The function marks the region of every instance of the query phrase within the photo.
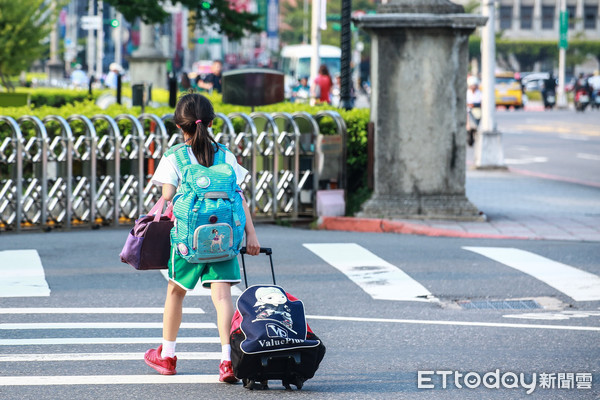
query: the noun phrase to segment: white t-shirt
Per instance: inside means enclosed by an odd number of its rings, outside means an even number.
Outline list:
[[[467,97],[466,101],[467,105],[474,104],[481,104],[482,100],[482,94],[480,90],[476,88],[474,92],[470,89],[468,89],[466,98]]]
[[[173,153],[166,157],[163,156],[152,178],[152,183],[158,186],[161,186],[166,183],[178,187],[181,180],[181,171],[177,168],[176,155]],[[241,185],[249,171],[240,165],[239,165],[234,155],[230,151],[226,151],[225,162],[232,166],[236,175],[236,181],[238,185]],[[193,165],[194,164],[199,164],[195,156],[192,151],[191,147],[187,146],[188,154]]]

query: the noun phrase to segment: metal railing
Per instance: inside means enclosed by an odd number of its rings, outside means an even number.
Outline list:
[[[182,136],[172,121],[173,115],[142,114],[138,117],[126,113],[113,118],[107,115],[96,115],[91,118],[81,115],[74,115],[66,119],[59,116],[49,116],[41,120],[33,115],[16,119],[0,115],[0,154],[0,230],[43,229],[58,227],[113,225],[127,223],[148,211],[160,196],[160,190],[149,181],[153,172],[164,152],[173,145],[182,141]],[[332,111],[322,111],[313,116],[305,112],[289,113],[233,113],[228,115],[217,113],[212,133],[217,141],[228,147],[249,172],[241,186],[253,215],[258,218],[296,218],[315,215],[315,193],[319,186],[319,173],[315,162],[318,158],[316,142],[320,131],[319,122],[324,119],[330,119],[345,142],[346,126],[340,115]]]

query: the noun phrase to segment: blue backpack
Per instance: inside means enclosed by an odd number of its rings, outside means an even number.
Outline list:
[[[211,167],[191,163],[187,145],[180,145],[172,148],[165,155],[174,153],[182,178],[173,201],[173,213],[176,219],[171,234],[171,244],[185,260],[191,263],[203,263],[229,260],[237,256],[241,247],[245,227],[246,219],[241,198],[236,181],[236,175],[232,166],[225,162],[226,148],[221,145],[215,148],[214,162]]]

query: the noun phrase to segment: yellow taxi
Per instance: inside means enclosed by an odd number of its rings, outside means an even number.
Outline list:
[[[523,107],[523,95],[521,86],[519,81],[515,78],[515,74],[511,72],[504,72],[502,73],[496,73],[495,78],[495,96],[496,106],[504,106],[508,109],[510,106],[514,106],[515,110]]]

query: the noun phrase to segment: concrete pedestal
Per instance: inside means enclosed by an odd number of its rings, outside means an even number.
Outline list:
[[[159,88],[168,89],[167,80],[167,71],[166,62],[168,58],[164,56],[162,52],[155,46],[153,26],[141,23],[140,28],[140,47],[133,53],[129,59],[129,67],[130,79],[133,84],[146,82],[151,83],[153,88]]]
[[[482,218],[476,207],[469,202],[465,194],[466,160],[466,83],[468,56],[468,35],[486,20],[480,16],[462,13],[462,7],[444,0],[397,0],[381,6],[378,14],[361,16],[354,19],[356,24],[370,33],[372,38],[371,77],[373,92],[371,103],[371,118],[375,125],[374,190],[372,198],[364,205],[360,216],[382,218],[430,218],[475,220]]]
[[[51,81],[53,80],[57,80],[61,81],[65,79],[64,72],[64,64],[58,60],[54,61],[50,60],[46,65],[46,66],[48,77]]]

